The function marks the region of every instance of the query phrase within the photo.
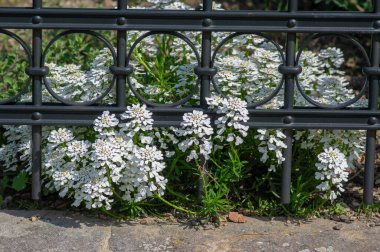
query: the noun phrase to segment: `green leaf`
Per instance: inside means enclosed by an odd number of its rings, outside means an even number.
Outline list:
[[[21,171],[17,176],[13,178],[12,187],[14,190],[19,191],[20,191],[26,188],[27,183],[28,179],[28,175],[25,171]]]
[[[7,187],[9,180],[7,176],[5,176],[1,179],[0,184],[0,192],[1,192]]]

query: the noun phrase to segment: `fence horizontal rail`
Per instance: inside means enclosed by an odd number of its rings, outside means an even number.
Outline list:
[[[249,109],[250,121],[246,124],[253,128],[281,128],[304,129],[346,129],[359,130],[380,129],[380,111],[370,111],[363,109],[347,110],[329,110],[329,111],[318,109],[295,108],[290,110],[282,109]],[[109,111],[113,113],[121,113],[125,111],[125,108],[106,106],[63,106],[45,105],[41,108],[25,105],[4,105],[0,107],[0,124],[37,125],[68,125],[87,126],[92,125],[97,116],[104,111]],[[185,108],[150,108],[149,110],[154,113],[155,126],[161,127],[178,126],[181,122],[183,113],[190,112],[194,110],[201,110],[212,117],[218,116],[215,111],[195,107]]]
[[[0,27],[7,29],[31,29],[35,28],[48,29],[83,29],[106,30],[143,30],[158,31],[162,30],[171,31],[225,31],[248,32],[258,31],[265,32],[288,32],[292,31],[305,33],[322,32],[347,33],[380,33],[380,23],[376,23],[380,19],[380,15],[376,13],[340,12],[298,12],[292,13],[284,12],[230,11],[187,11],[165,10],[101,10],[95,9],[91,10],[85,9],[34,9],[12,8],[0,8]],[[204,19],[208,19],[212,22],[205,24]],[[296,20],[295,24],[288,20]]]

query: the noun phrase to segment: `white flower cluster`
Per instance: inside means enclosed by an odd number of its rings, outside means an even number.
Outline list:
[[[277,166],[281,165],[285,159],[283,156],[283,150],[288,147],[283,141],[286,137],[281,130],[265,129],[258,129],[254,139],[258,139],[260,141],[258,149],[262,156],[261,155],[260,161],[265,164],[269,165],[268,171],[272,172],[276,171]]]
[[[121,119],[125,120],[129,120],[126,123],[121,125],[124,131],[125,132],[126,132],[129,137],[133,137],[137,132],[141,131],[145,131],[152,130],[153,121],[152,117],[152,113],[150,112],[146,109],[146,105],[133,105],[128,107],[127,111],[125,113],[121,114]]]
[[[145,141],[133,142],[143,138],[143,132],[152,129],[153,120],[150,113],[145,106],[134,105],[133,107],[128,107],[126,112],[121,116],[129,122],[122,123],[112,114],[106,111],[94,121],[94,130],[98,134],[96,139],[93,143],[86,140],[76,140],[72,132],[64,128],[52,131],[48,139],[47,150],[45,154],[45,173],[50,179],[49,188],[59,191],[62,198],[69,193],[75,198],[73,205],[78,207],[82,202],[89,208],[97,208],[104,207],[109,210],[115,197],[120,197],[124,200],[131,201],[141,201],[154,194],[163,195],[167,181],[161,174],[165,166],[162,153],[156,146],[152,145],[152,141]]]
[[[179,148],[182,152],[186,152],[189,149],[191,149],[190,153],[187,157],[187,161],[189,162],[194,159],[198,159],[198,155],[202,155],[207,160],[212,150],[212,143],[211,136],[213,133],[213,129],[211,126],[210,118],[205,114],[201,111],[194,110],[193,112],[184,114],[180,129],[174,129],[174,131],[178,137],[184,137],[185,139],[177,144]]]
[[[45,64],[49,67],[49,74],[47,78],[56,93],[63,98],[72,101],[80,102],[93,100],[98,97],[104,92],[105,92],[110,85],[113,77],[108,68],[113,64],[113,59],[110,50],[107,48],[103,48],[97,55],[90,66],[90,70],[86,71],[81,69],[81,66],[73,64],[58,65],[55,63],[49,63]],[[107,102],[112,102],[112,92],[110,92],[106,98]]]
[[[355,169],[354,161],[360,158],[360,156],[364,154],[365,148],[365,131],[341,130],[328,130],[315,129],[311,130],[297,131],[294,136],[294,141],[301,141],[301,149],[327,149],[331,147],[335,149],[339,149],[346,157],[346,161],[350,169]]]
[[[223,98],[219,96],[213,96],[215,97],[207,98],[208,105],[213,109],[216,108],[216,113],[222,115],[215,120],[215,124],[217,128],[217,134],[216,138],[222,142],[225,140],[228,142],[232,142],[236,145],[239,145],[243,143],[243,138],[247,137],[249,127],[243,124],[249,121],[247,106],[247,102],[235,97]]]
[[[235,37],[229,42],[224,45],[216,58],[215,66],[218,66],[218,72],[215,78],[216,83],[225,95],[231,95],[245,100],[250,103],[259,101],[268,96],[275,90],[280,81],[282,76],[278,71],[278,67],[281,62],[281,56],[274,45],[261,37],[256,35],[244,35]]]
[[[6,143],[0,147],[0,162],[3,164],[5,172],[10,171],[16,171],[19,164],[27,170],[31,170],[31,147],[30,149],[31,141],[31,127],[23,125],[24,126],[12,126],[4,125],[3,128],[5,129],[4,136]]]
[[[318,171],[315,174],[315,178],[321,182],[317,187],[318,190],[325,192],[324,197],[334,200],[343,192],[344,192],[343,183],[347,181],[349,173],[348,172],[348,165],[345,157],[343,153],[338,149],[330,147],[318,155],[318,161],[315,165]]]
[[[93,160],[93,154],[91,143],[85,140],[76,140],[71,130],[64,128],[52,131],[48,138],[48,143],[44,158],[44,174],[50,178],[46,186],[50,189],[54,189],[59,192],[59,197],[73,196],[75,200],[73,205],[78,206],[83,202],[87,209],[103,207],[110,210],[111,206],[110,203],[113,202],[109,181],[105,175],[106,171],[103,167],[95,166]]]
[[[153,8],[171,10],[189,10],[194,9],[180,1],[172,0],[147,0],[148,3],[152,5],[150,6]]]
[[[147,146],[143,147],[136,147],[131,157],[132,159],[128,163],[128,167],[124,173],[120,181],[120,190],[125,191],[123,198],[124,200],[133,201],[140,201],[145,199],[155,193],[162,196],[166,187],[167,179],[163,177],[160,173],[165,167],[165,163],[163,161],[163,156],[161,151],[154,146]]]
[[[344,55],[340,48],[333,47],[329,47],[325,49],[322,49],[318,52],[306,51],[302,52],[299,63],[302,68],[302,72],[298,76],[299,81],[306,94],[314,100],[320,103],[334,105],[346,102],[355,97],[355,91],[348,88],[349,84],[344,71],[340,70],[344,62]],[[296,92],[296,105],[309,105],[299,92]],[[362,98],[352,106],[365,107],[367,102],[366,98]]]
[[[32,164],[32,158],[31,141],[32,127],[25,125],[20,126],[8,125],[3,125],[4,133],[3,135],[5,142],[4,144],[0,146],[0,167],[4,167],[4,172],[15,171],[21,168],[30,173]],[[52,129],[53,128],[45,125],[42,129],[42,139],[44,144],[47,137]]]
[[[154,135],[154,140],[155,138],[157,144],[161,150],[165,151],[165,157],[170,158],[174,155],[175,155],[175,151],[173,150],[173,146],[178,144],[179,140],[175,134],[175,130],[176,131],[174,127],[169,128],[171,129],[159,128],[155,128]]]
[[[193,112],[184,114],[180,129],[173,129],[177,136],[184,139],[177,144],[179,148],[183,153],[190,149],[190,152],[187,157],[187,161],[189,162],[194,159],[198,160],[198,158],[202,157],[207,160],[214,149],[223,149],[223,145],[225,142],[239,145],[243,142],[243,138],[247,136],[248,126],[243,124],[249,120],[248,114],[247,103],[239,98],[232,97],[228,98],[223,98],[219,96],[215,96],[207,99],[210,108],[216,109],[217,114],[222,115],[215,120],[217,131],[215,132],[211,126],[211,121],[208,115],[200,111],[194,110]],[[216,139],[219,143],[212,146]]]

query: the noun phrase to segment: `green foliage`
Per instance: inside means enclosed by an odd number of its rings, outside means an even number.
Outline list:
[[[318,4],[322,3],[326,5],[329,9],[334,9],[334,7],[338,7],[344,10],[364,11],[371,11],[373,7],[372,0],[314,0],[314,3]]]
[[[192,85],[196,80],[196,76],[192,70],[188,75],[178,73],[179,67],[182,66],[196,63],[195,56],[187,44],[172,35],[166,34],[161,34],[159,35],[152,35],[154,40],[154,46],[151,44],[147,44],[143,39],[138,45],[131,56],[131,62],[137,70],[131,75],[141,86],[149,85],[150,89],[149,94],[145,92],[140,91],[143,96],[152,101],[160,103],[169,103],[177,101],[186,97],[192,89]],[[185,86],[178,86],[181,80],[185,79]],[[180,90],[183,94],[178,94]],[[137,39],[137,35],[133,39]],[[181,51],[177,49],[181,47]],[[178,50],[181,53],[178,55]]]
[[[361,204],[359,207],[358,212],[367,215],[365,216],[370,216],[375,213],[380,213],[380,204],[375,204],[369,205],[365,204]]]
[[[4,46],[0,51],[0,57],[2,60],[2,64],[0,64],[0,99],[8,99],[13,97],[17,95],[20,91],[25,91],[27,82],[28,76],[25,72],[25,68],[27,67],[28,63],[27,59],[26,54],[23,49],[19,46],[14,45],[10,49]]]
[[[3,195],[5,190],[8,185],[9,181],[8,176],[3,176],[3,177],[0,181],[0,195]]]
[[[15,190],[13,191],[19,192],[25,189],[26,189],[27,185],[28,185],[29,177],[28,173],[22,170],[15,176],[9,176],[5,175],[1,177],[0,184],[0,208],[3,204],[3,202],[5,198],[6,193],[8,194],[11,190]]]
[[[90,64],[99,53],[100,50],[106,47],[102,41],[91,35],[85,34],[74,33],[62,37],[58,40],[53,43],[48,52],[46,58],[46,63],[55,63],[58,65],[71,64],[75,64],[81,66],[81,70],[90,70]],[[101,34],[103,35],[112,42],[114,40],[112,32],[102,32]],[[56,30],[48,35],[51,38],[61,32]],[[46,47],[46,41],[44,40],[45,45]]]
[[[13,189],[19,192],[26,188],[29,177],[26,171],[21,171],[18,175],[13,178],[12,185],[12,189]]]
[[[145,208],[144,209],[145,204],[140,202],[131,202],[123,201],[122,205],[119,210],[119,212],[126,216],[127,216],[130,218],[134,218],[139,217],[145,215],[147,215],[147,212]]]
[[[299,0],[298,3],[299,8],[304,9],[309,11],[313,10],[324,11],[372,11],[373,7],[373,0]],[[264,10],[268,10],[287,11],[287,1],[280,0],[244,1],[233,0],[225,1],[217,1],[225,6],[225,7],[235,9],[247,9]]]
[[[3,176],[3,177],[0,181],[0,208],[3,204],[4,198],[4,192],[8,185],[9,181],[8,177],[7,176]]]
[[[221,213],[225,213],[232,209],[231,202],[227,199],[225,197],[225,191],[220,190],[218,191],[214,191],[211,187],[207,192],[202,199],[202,203],[200,211],[201,216],[207,216],[215,218],[215,217],[219,217]]]
[[[347,209],[346,208],[342,203],[338,202],[334,204],[332,204],[332,205],[328,207],[328,212],[330,215],[334,215],[338,216],[343,215],[347,213]]]
[[[270,217],[278,215],[281,211],[281,207],[278,201],[265,199],[259,199],[257,205],[255,206],[252,205],[248,208],[254,211],[254,213],[259,215],[262,216]]]

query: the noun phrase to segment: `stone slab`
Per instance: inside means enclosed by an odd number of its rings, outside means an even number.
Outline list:
[[[247,222],[242,224],[224,223],[219,227],[208,225],[204,227],[200,226],[194,226],[188,223],[180,223],[160,221],[143,221],[144,225],[137,221],[130,221],[119,223],[114,221],[88,217],[76,213],[57,211],[35,211],[5,210],[0,212],[0,251],[8,252],[13,251],[17,252],[38,251],[156,251],[235,251],[299,251],[306,252],[316,251],[320,252],[335,251],[380,251],[380,226],[369,227],[364,221],[355,221],[351,223],[339,223],[339,230],[335,230],[337,223],[331,220],[322,219],[304,220],[290,220],[286,218],[247,218]]]

